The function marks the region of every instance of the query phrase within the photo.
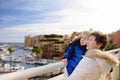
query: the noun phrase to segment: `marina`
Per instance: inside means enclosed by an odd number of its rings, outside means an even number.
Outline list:
[[[41,58],[41,59],[37,61],[33,55],[32,56],[32,51],[28,49],[21,48],[19,47],[20,48],[15,48],[15,50],[12,54],[11,56],[7,50],[8,47],[12,45],[1,45],[0,48],[0,56],[2,60],[0,62],[0,74],[4,74],[13,72],[27,69],[39,66],[41,66],[57,62],[56,60],[46,59]]]

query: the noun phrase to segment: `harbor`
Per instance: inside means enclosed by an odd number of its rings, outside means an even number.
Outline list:
[[[40,58],[41,59],[37,61],[33,55],[32,56],[32,51],[27,49],[21,48],[15,48],[15,50],[12,54],[11,56],[7,50],[8,47],[12,45],[1,45],[0,48],[0,55],[1,59],[0,64],[0,75],[8,73],[10,73],[18,71],[25,70],[30,68],[39,67],[37,66],[42,66],[57,62],[57,61],[52,59],[48,59]]]

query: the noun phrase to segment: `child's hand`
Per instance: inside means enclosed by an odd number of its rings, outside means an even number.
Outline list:
[[[63,59],[60,61],[67,63],[67,58]]]

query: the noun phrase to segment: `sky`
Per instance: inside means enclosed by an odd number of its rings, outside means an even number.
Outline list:
[[[43,34],[41,35],[48,34],[70,34],[73,32],[78,32],[87,30],[91,29],[105,33],[111,33],[116,31],[120,29],[120,5],[120,0],[0,0],[0,42],[24,42],[24,37],[28,35],[32,35],[33,36]]]

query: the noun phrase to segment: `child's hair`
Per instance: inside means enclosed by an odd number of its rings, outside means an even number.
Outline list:
[[[72,42],[77,40],[84,36],[87,38],[89,38],[89,35],[92,33],[89,31],[84,31],[82,32],[77,36],[74,37],[72,41]]]
[[[89,35],[90,36],[94,36],[95,37],[95,41],[99,44],[101,44],[101,45],[100,49],[103,50],[106,46],[108,42],[108,36],[105,34],[103,34],[99,32],[94,32]]]
[[[81,33],[81,37],[84,36],[87,38],[89,38],[89,35],[92,33],[89,31],[84,31]]]

